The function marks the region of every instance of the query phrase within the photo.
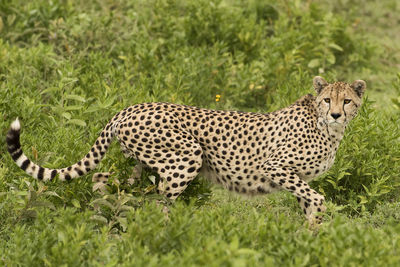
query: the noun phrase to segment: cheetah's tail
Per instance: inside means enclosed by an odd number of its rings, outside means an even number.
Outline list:
[[[9,153],[18,166],[28,174],[37,179],[46,181],[51,180],[58,174],[61,181],[68,180],[82,176],[96,167],[105,154],[112,140],[114,135],[111,122],[104,128],[89,152],[87,153],[85,157],[73,165],[66,168],[56,169],[45,168],[38,165],[33,162],[23,153],[20,142],[20,132],[21,128],[19,120],[17,118],[11,125],[9,131],[8,131],[6,140]]]

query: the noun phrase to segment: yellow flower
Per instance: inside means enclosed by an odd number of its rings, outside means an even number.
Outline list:
[[[216,97],[215,101],[218,102],[220,101],[221,95],[217,94]]]

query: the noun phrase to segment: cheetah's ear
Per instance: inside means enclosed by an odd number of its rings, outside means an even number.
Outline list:
[[[313,83],[314,89],[316,90],[317,94],[320,94],[324,87],[328,85],[328,84],[322,77],[318,76],[316,76],[315,78],[314,76]]]
[[[358,80],[354,81],[351,85],[351,88],[355,91],[357,95],[361,98],[365,91],[366,87],[366,82],[362,80]]]

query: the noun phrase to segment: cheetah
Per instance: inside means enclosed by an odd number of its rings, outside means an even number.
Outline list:
[[[347,125],[356,115],[360,107],[366,86],[365,81],[357,80],[350,84],[343,82],[328,83],[321,77],[317,76],[312,81],[317,96],[309,94],[302,97],[291,105],[277,111],[265,114],[233,111],[213,110],[168,103],[144,103],[128,107],[116,114],[107,124],[85,157],[71,166],[59,169],[51,169],[39,166],[31,161],[23,152],[20,143],[20,124],[17,118],[11,125],[6,140],[11,157],[22,170],[37,179],[45,181],[54,179],[57,174],[60,180],[70,180],[84,175],[95,168],[102,159],[114,138],[118,140],[124,153],[157,173],[160,178],[157,191],[170,199],[176,199],[199,173],[229,190],[248,195],[266,194],[281,189],[289,191],[296,197],[303,212],[310,222],[321,222],[321,213],[325,211],[324,197],[311,188],[307,182],[329,170],[333,164],[338,147]]]

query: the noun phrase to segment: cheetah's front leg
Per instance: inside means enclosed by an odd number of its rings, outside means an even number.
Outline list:
[[[268,162],[262,167],[268,181],[269,180],[272,181],[293,194],[298,198],[300,205],[308,220],[310,224],[319,223],[321,222],[321,217],[316,214],[322,212],[326,210],[324,203],[324,197],[311,188],[305,181],[301,180],[297,174],[290,168],[279,166],[282,165],[278,162]]]

